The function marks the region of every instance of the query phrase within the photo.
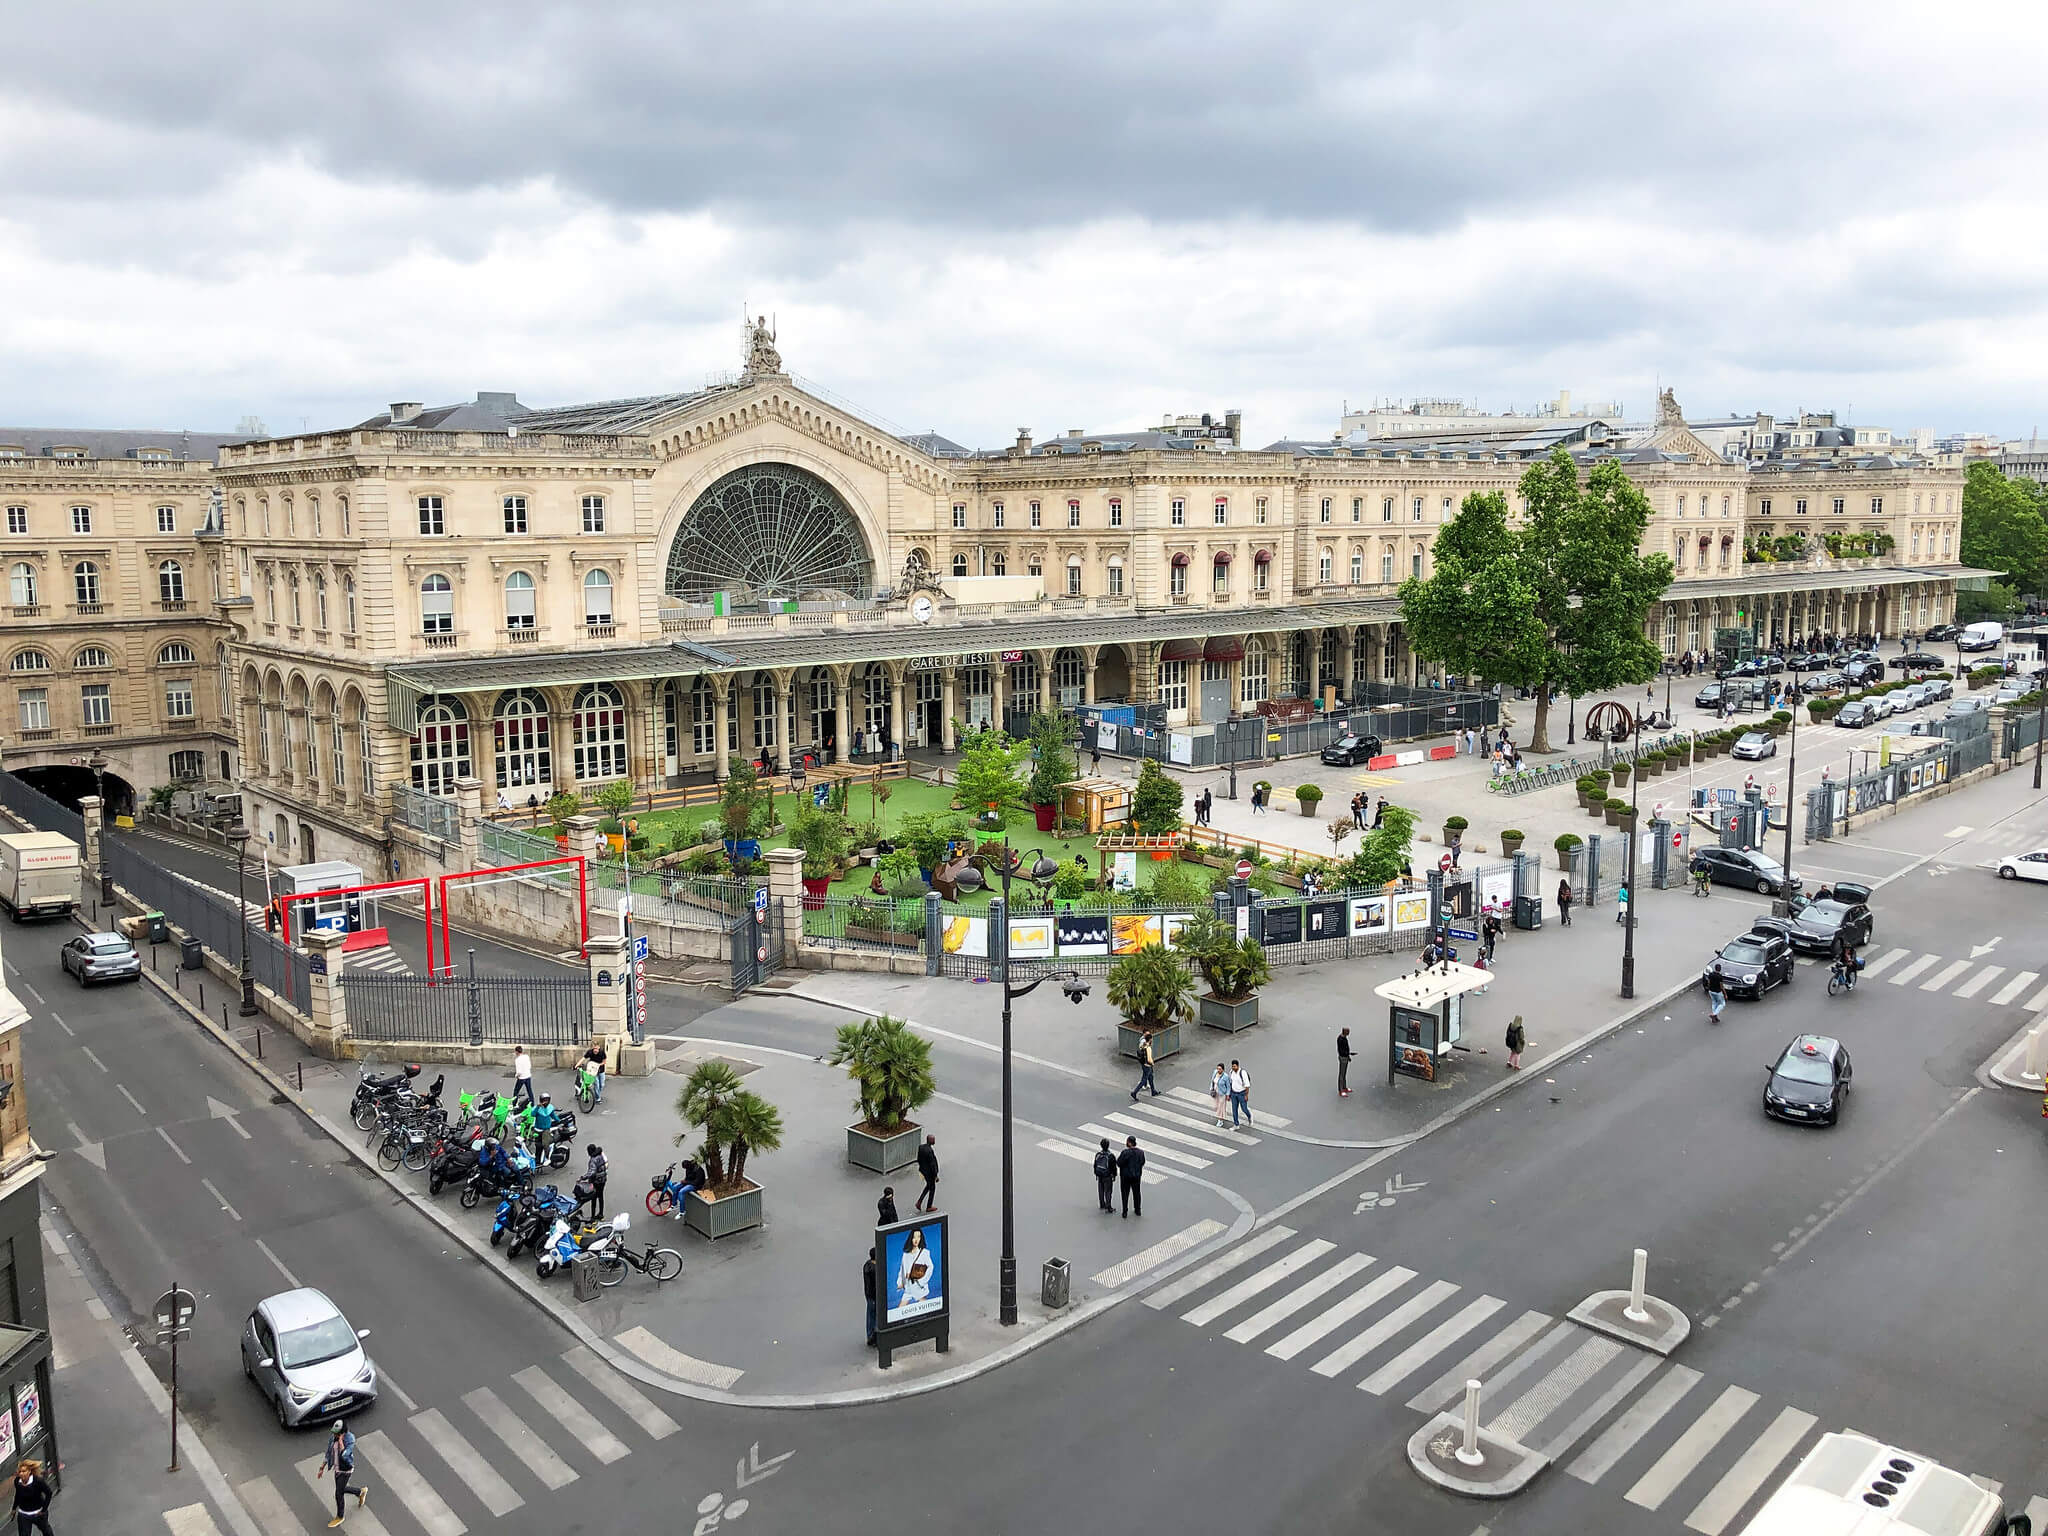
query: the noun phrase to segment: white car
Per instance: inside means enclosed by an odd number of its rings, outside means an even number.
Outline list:
[[[1998,875],[2005,879],[2024,879],[2048,882],[2048,849],[2038,849],[2030,852],[2004,856],[1999,862],[1997,869]]]

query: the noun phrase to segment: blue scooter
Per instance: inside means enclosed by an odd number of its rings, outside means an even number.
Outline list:
[[[567,1219],[559,1217],[550,1230],[537,1258],[536,1271],[539,1278],[545,1279],[584,1253],[603,1253],[622,1245],[631,1216],[622,1212],[594,1231],[583,1244],[577,1242]]]

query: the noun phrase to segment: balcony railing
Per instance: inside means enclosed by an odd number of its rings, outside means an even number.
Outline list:
[[[100,616],[105,614],[107,605],[102,602],[90,602],[86,603],[73,603],[72,612],[77,616]]]
[[[186,611],[188,606],[187,601],[183,599],[166,599],[159,602],[159,609],[166,613],[182,613]]]
[[[535,626],[513,626],[508,628],[506,635],[507,642],[514,645],[527,644],[537,644],[541,633]]]
[[[12,615],[17,618],[35,618],[43,616],[46,611],[45,606],[40,604],[17,604],[12,607]]]
[[[454,649],[460,644],[461,636],[458,632],[449,631],[425,632],[421,637],[424,647],[431,649]]]
[[[23,729],[19,734],[19,740],[23,742],[38,742],[51,740],[55,738],[57,733],[54,729],[48,728]]]
[[[113,735],[117,728],[114,724],[109,724],[84,725],[82,733],[85,737],[108,737]]]
[[[616,638],[617,626],[615,622],[588,621],[586,625],[587,638],[594,640],[607,640]]]

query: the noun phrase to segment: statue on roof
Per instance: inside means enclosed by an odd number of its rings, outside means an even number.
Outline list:
[[[1682,412],[1675,398],[1674,390],[1667,387],[1660,391],[1658,402],[1658,423],[1660,427],[1680,426],[1684,425]]]
[[[753,317],[745,322],[747,338],[747,352],[744,371],[748,374],[779,374],[782,370],[780,355],[775,345],[776,332],[768,317]]]
[[[927,592],[945,595],[938,576],[931,568],[922,550],[913,546],[906,559],[895,590],[895,597],[906,601],[917,592]]]

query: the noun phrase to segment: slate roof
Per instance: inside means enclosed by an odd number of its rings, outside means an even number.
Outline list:
[[[902,440],[908,446],[934,459],[958,458],[969,458],[974,456],[974,451],[934,431],[906,436]]]
[[[428,408],[406,422],[394,422],[388,410],[356,424],[354,430],[465,431],[500,433],[515,429],[522,432],[614,435],[635,433],[668,415],[731,386],[711,389],[542,408],[525,407],[512,392],[479,392],[476,401]]]
[[[239,435],[147,430],[105,429],[64,429],[0,427],[0,449],[20,448],[28,458],[53,458],[57,448],[85,448],[92,459],[136,459],[142,449],[163,450],[174,460],[213,462],[221,446],[246,440]]]

